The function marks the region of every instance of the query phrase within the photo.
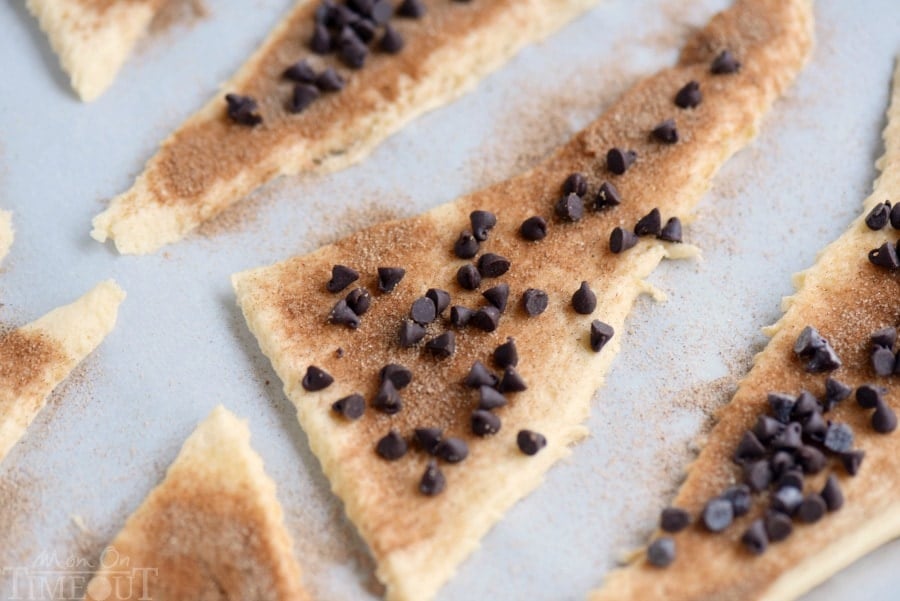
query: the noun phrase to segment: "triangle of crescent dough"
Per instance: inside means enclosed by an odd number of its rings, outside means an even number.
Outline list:
[[[48,396],[57,385],[65,379],[78,363],[94,350],[112,329],[116,321],[118,306],[126,295],[112,280],[101,283],[74,303],[56,309],[35,321],[0,337],[0,462],[4,458],[45,404]]]
[[[441,106],[473,88],[481,78],[502,65],[525,45],[543,38],[595,4],[598,0],[492,0],[488,2],[451,2],[447,0],[426,0],[427,12],[421,20],[399,18],[392,21],[405,38],[405,48],[395,56],[372,52],[363,70],[349,71],[333,56],[317,57],[308,50],[318,0],[299,0],[259,48],[215,97],[165,140],[129,190],[113,199],[108,209],[93,219],[92,237],[101,242],[112,239],[121,254],[146,254],[175,241],[268,181],[280,175],[341,169],[363,158],[384,139],[427,110]],[[316,62],[319,69],[333,65],[348,82],[342,92],[325,94],[301,114],[290,114],[285,107],[290,88],[279,75],[289,66],[304,57]],[[252,128],[228,122],[223,95],[227,92],[251,95],[259,102],[264,118],[263,124]]]
[[[83,101],[87,102],[95,99],[109,87],[137,41],[144,33],[155,15],[166,0],[27,0],[27,7],[37,19],[41,28],[48,36],[51,46],[58,56],[63,70],[69,75],[72,87]]]
[[[673,503],[696,514],[704,503],[736,480],[736,469],[730,459],[740,437],[766,409],[766,392],[773,391],[797,393],[804,388],[823,398],[825,375],[806,373],[791,351],[802,328],[812,324],[833,346],[844,364],[832,376],[853,387],[872,382],[888,387],[886,400],[896,410],[900,409],[900,390],[894,378],[876,378],[868,360],[869,335],[880,328],[900,324],[900,284],[895,276],[868,263],[867,252],[887,241],[896,242],[897,234],[890,228],[873,232],[865,226],[864,217],[875,204],[900,198],[900,67],[894,74],[894,90],[884,138],[886,152],[878,163],[881,173],[861,215],[842,236],[823,250],[814,266],[796,276],[797,293],[785,300],[786,314],[766,332],[772,336],[730,403],[720,411],[718,421]],[[675,601],[749,600],[786,601],[795,599],[866,553],[900,535],[900,433],[876,434],[869,422],[871,412],[859,408],[852,396],[826,415],[830,419],[849,424],[855,433],[855,446],[866,453],[858,475],[850,478],[836,462],[831,467],[839,477],[845,500],[843,507],[812,525],[795,524],[789,539],[771,546],[758,558],[744,551],[737,541],[750,521],[759,515],[753,511],[720,535],[711,535],[695,527],[674,535],[678,559],[665,570],[650,568],[640,556],[633,565],[611,574],[601,590],[591,596],[592,601],[631,601],[659,598]],[[818,492],[829,469],[808,481],[805,492]]]
[[[292,542],[284,527],[282,510],[277,498],[275,484],[265,472],[262,460],[250,446],[250,433],[245,423],[219,405],[197,428],[185,442],[162,483],[151,492],[103,553],[98,571],[86,589],[85,601],[102,601],[109,599],[160,601],[254,600],[277,601],[306,601],[310,598],[302,587],[300,569],[293,555]]]
[[[431,598],[506,509],[537,486],[550,466],[569,453],[569,444],[583,437],[591,400],[618,348],[618,335],[598,354],[587,343],[590,320],[601,319],[620,333],[635,297],[649,289],[641,280],[666,256],[690,255],[689,245],[665,244],[647,238],[628,252],[614,256],[608,249],[609,232],[617,225],[629,226],[656,206],[665,217],[687,214],[703,194],[718,167],[749,140],[767,109],[800,71],[811,48],[812,12],[806,0],[741,0],[689,40],[678,65],[639,82],[603,116],[531,171],[411,219],[376,225],[311,254],[235,275],[232,280],[247,323],[277,372],[329,480],[377,562],[377,573],[392,601],[419,601]],[[432,287],[447,289],[454,303],[475,309],[486,304],[480,292],[502,281],[511,286],[509,305],[496,331],[489,334],[470,328],[456,330],[456,353],[439,362],[418,348],[399,348],[395,341],[399,325],[413,301]],[[492,350],[514,336],[520,355],[518,370],[530,388],[509,396],[510,404],[497,410],[503,427],[494,437],[474,438],[468,421],[477,397],[461,383],[475,359],[489,365]],[[417,450],[392,463],[375,456],[374,443],[392,427],[408,438],[419,427],[436,427],[468,441],[471,455],[461,464],[442,466],[448,485],[438,497],[426,498],[416,491],[428,457]],[[620,206],[603,212],[586,211],[581,222],[564,224],[550,218],[563,181],[571,172],[587,173],[592,191],[611,175],[603,167],[608,147],[625,143],[641,157],[628,173],[614,180],[624,200]],[[477,292],[462,290],[454,274],[466,262],[453,257],[450,249],[474,209],[492,210],[499,220],[480,250],[509,257],[512,267],[503,277],[486,281]],[[329,408],[335,400],[356,392],[371,400],[377,390],[379,369],[390,362],[405,365],[413,372],[412,384],[401,392],[405,409],[390,417],[369,407],[358,422],[338,420]],[[340,296],[327,293],[324,286],[335,263],[359,270],[359,284],[373,292],[372,306],[356,330],[326,323],[329,312]],[[724,46],[738,50],[744,64],[741,74],[728,78],[709,75],[709,62]],[[646,135],[661,120],[677,115],[684,142],[663,149]],[[700,81],[705,101],[695,110],[677,112],[671,98],[691,79]],[[527,318],[518,303],[525,288],[541,288],[549,294],[550,307],[538,317]],[[548,217],[550,235],[538,243],[525,243],[517,233],[522,220],[536,214]],[[374,277],[379,266],[404,266],[407,275],[391,294],[377,294]],[[533,429],[547,436],[548,446],[534,457],[525,457],[515,445],[519,429]],[[597,295],[597,309],[592,316],[576,314],[570,307],[572,293],[586,280]],[[306,392],[300,382],[310,364],[332,373],[335,383],[320,392]],[[450,328],[445,319],[429,326],[431,337]]]
[[[0,262],[7,255],[14,239],[14,234],[10,212],[0,210]]]

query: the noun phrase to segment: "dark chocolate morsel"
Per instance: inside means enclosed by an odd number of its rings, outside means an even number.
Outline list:
[[[637,222],[634,229],[634,233],[638,236],[659,236],[661,232],[661,218],[660,211],[656,208],[654,208]]]
[[[613,336],[614,332],[613,327],[599,320],[593,320],[590,327],[589,341],[591,348],[594,352],[600,352]]]
[[[291,98],[287,108],[292,113],[300,113],[310,106],[320,95],[318,88],[314,85],[302,83],[295,84]]]
[[[783,423],[778,420],[768,416],[762,415],[757,418],[757,421],[753,429],[754,433],[761,442],[767,444],[777,435],[782,431],[784,427]]]
[[[775,419],[784,424],[789,423],[793,412],[795,401],[794,397],[781,393],[769,393],[767,396],[768,403]]]
[[[621,197],[619,192],[615,186],[611,183],[605,181],[600,185],[594,204],[594,210],[602,210],[620,205],[621,203]]]
[[[795,463],[793,455],[786,451],[777,451],[772,456],[769,462],[770,464],[773,477],[779,478],[794,467]]]
[[[473,433],[478,436],[487,436],[495,434],[501,430],[501,421],[499,417],[489,411],[481,409],[476,409],[471,416],[471,428]]]
[[[502,393],[509,392],[521,392],[527,389],[526,383],[513,367],[506,367],[497,389]]]
[[[821,411],[821,407],[817,399],[808,390],[801,390],[792,409],[791,415],[792,419],[803,419],[808,417],[813,414]]]
[[[682,226],[680,220],[676,217],[672,217],[667,220],[659,235],[659,239],[667,242],[680,243],[683,241],[682,234]]]
[[[771,444],[774,449],[781,450],[794,450],[799,449],[802,445],[802,427],[800,423],[796,422],[791,422],[777,435],[773,439]]]
[[[542,290],[530,288],[525,290],[522,297],[522,304],[526,314],[533,317],[543,313],[546,309],[549,303],[549,298],[547,293]]]
[[[827,479],[821,494],[822,499],[824,500],[828,511],[835,511],[839,509],[843,506],[844,500],[843,494],[838,480],[836,474],[830,474]]]
[[[876,266],[891,270],[896,270],[900,266],[900,262],[895,246],[888,242],[884,242],[879,248],[871,250],[868,254],[869,261]]]
[[[462,461],[468,456],[468,446],[462,439],[452,437],[441,440],[435,448],[435,455],[449,463],[457,463]]]
[[[479,241],[486,241],[489,231],[496,225],[497,221],[496,215],[488,211],[480,210],[476,210],[470,213],[470,220],[474,237]]]
[[[820,520],[825,514],[827,510],[827,506],[825,500],[819,495],[814,493],[809,495],[801,502],[796,511],[796,516],[798,520],[804,523],[814,523]]]
[[[470,321],[471,324],[482,331],[489,332],[496,330],[500,319],[500,313],[498,309],[492,305],[480,308],[471,318]]]
[[[751,491],[749,487],[745,484],[739,484],[730,487],[724,491],[721,497],[729,501],[732,505],[734,516],[739,517],[744,515],[749,512],[752,504]]]
[[[481,283],[482,278],[477,268],[471,264],[462,265],[457,272],[457,282],[463,289],[470,290],[476,290]]]
[[[397,431],[392,429],[389,433],[380,439],[376,444],[376,453],[383,458],[389,461],[393,461],[401,458],[407,453],[408,445],[406,441]]]
[[[426,343],[425,348],[434,356],[439,359],[446,359],[453,355],[455,351],[455,334],[451,331],[447,331],[433,338]]]
[[[230,93],[225,96],[227,107],[227,116],[233,121],[241,125],[256,126],[262,122],[262,118],[258,111],[258,106],[256,101],[251,97]]]
[[[507,307],[509,295],[509,285],[505,283],[501,283],[483,292],[482,296],[502,313]]]
[[[438,428],[416,428],[414,431],[414,441],[416,442],[420,449],[429,454],[433,455],[443,436],[443,431]]]
[[[637,159],[637,153],[632,150],[623,151],[621,148],[613,147],[607,153],[607,169],[618,176],[624,174]]]
[[[785,471],[780,477],[777,482],[776,488],[780,489],[786,487],[792,487],[802,491],[804,484],[804,474],[800,469],[792,468]]]
[[[609,248],[612,253],[618,254],[635,246],[638,241],[638,237],[633,233],[620,227],[615,227],[610,236]]]
[[[841,462],[845,470],[849,475],[854,476],[857,474],[865,455],[865,451],[861,450],[851,450],[840,454]]]
[[[491,410],[507,405],[507,400],[501,393],[491,386],[485,385],[479,386],[479,400],[478,409]]]
[[[894,229],[900,229],[900,203],[896,203],[891,209],[889,218],[891,225]]]
[[[510,261],[504,257],[493,253],[485,253],[478,259],[478,272],[484,277],[499,277],[506,273],[510,267]]]
[[[723,498],[714,498],[708,502],[704,508],[702,515],[703,522],[707,529],[713,532],[719,532],[725,529],[733,522],[734,514],[732,503],[728,500]]]
[[[302,83],[314,83],[317,76],[315,71],[308,61],[304,59],[288,67],[283,73],[283,77],[292,81]]]
[[[340,292],[352,283],[359,279],[359,273],[351,268],[343,265],[334,265],[332,268],[332,276],[326,285],[326,289],[332,293]]]
[[[723,50],[713,61],[711,65],[711,73],[719,75],[720,74],[730,74],[739,71],[741,64],[729,50]]]
[[[652,565],[656,567],[663,568],[668,567],[675,560],[676,554],[676,550],[675,541],[670,537],[660,537],[653,541],[647,548],[647,561]]]
[[[424,297],[420,297],[413,302],[410,311],[410,318],[417,323],[424,325],[433,322],[437,316],[437,310],[434,303],[430,298]]]
[[[399,345],[404,348],[408,348],[414,346],[424,338],[426,334],[425,328],[419,324],[411,320],[404,320],[399,331]]]
[[[335,304],[330,313],[328,319],[330,323],[345,325],[351,329],[355,329],[359,326],[360,318],[349,306],[346,299],[341,299]]]
[[[378,289],[382,292],[391,292],[399,283],[405,275],[405,269],[397,267],[380,267],[377,269],[378,279]]]
[[[667,507],[661,511],[659,525],[664,532],[675,533],[680,532],[689,526],[691,522],[691,518],[689,513],[683,509],[674,507]]]
[[[496,387],[500,380],[480,361],[475,361],[472,366],[464,382],[467,387],[474,388],[479,388],[483,386]]]
[[[348,67],[352,69],[361,69],[364,65],[369,52],[365,42],[354,29],[349,28],[345,28],[340,37],[338,55],[342,62]],[[348,31],[353,31],[352,35],[347,34]]]
[[[427,291],[425,296],[433,302],[436,309],[437,315],[441,315],[450,305],[451,299],[450,294],[442,289],[430,288]]]
[[[787,486],[779,489],[772,495],[771,502],[771,506],[773,510],[780,512],[789,516],[792,516],[803,500],[803,493],[798,489],[792,486]]]
[[[313,34],[310,40],[309,47],[314,53],[322,55],[327,54],[332,51],[332,42],[331,35],[327,27],[321,24],[317,24],[314,28]]]
[[[395,54],[400,52],[405,46],[405,41],[399,32],[394,28],[388,24],[385,28],[384,32],[378,44],[380,50],[389,54]]]
[[[398,390],[390,379],[384,379],[381,383],[372,404],[374,408],[389,415],[395,414],[402,410],[403,403]]]
[[[356,288],[349,293],[346,298],[347,305],[359,316],[361,316],[367,312],[371,304],[371,294],[364,288]]]
[[[897,329],[892,326],[887,326],[871,334],[870,339],[871,346],[873,350],[882,347],[889,349],[892,349],[897,339]],[[900,206],[899,202],[896,206]]]
[[[768,461],[762,459],[760,460],[747,463],[744,466],[743,481],[755,492],[760,492],[767,489],[772,481],[773,477],[772,469]]]
[[[886,392],[885,388],[871,384],[866,384],[858,387],[856,391],[856,399],[859,406],[865,409],[874,409],[882,399],[882,395]]]
[[[382,382],[386,380],[390,380],[396,389],[400,390],[409,385],[412,380],[412,372],[404,366],[399,364],[392,363],[384,365],[379,373],[379,381]]]
[[[846,453],[852,449],[854,440],[853,430],[847,424],[839,423],[830,423],[826,432],[823,444],[828,450],[837,453]]]
[[[454,305],[451,309],[450,316],[451,324],[457,327],[463,327],[467,325],[475,312],[472,310],[462,306]]]
[[[369,14],[375,23],[383,25],[388,23],[393,15],[394,11],[392,0],[376,0],[372,5]]]
[[[508,337],[506,342],[500,345],[494,350],[493,357],[494,362],[499,368],[516,367],[518,363],[518,355],[515,341],[512,337]]]
[[[872,417],[871,423],[875,431],[882,434],[887,434],[896,430],[898,422],[896,415],[892,408],[885,401],[880,401],[877,405]]]
[[[827,341],[821,336],[817,329],[811,326],[806,326],[798,336],[793,349],[794,353],[802,357],[809,357],[814,356],[815,352],[823,348],[827,345]]]
[[[417,19],[423,17],[426,11],[425,6],[421,0],[403,0],[397,10],[397,14],[400,16]]]
[[[747,550],[756,555],[760,555],[766,551],[769,541],[765,526],[764,520],[760,518],[753,521],[741,537],[741,542]]]
[[[580,173],[571,173],[566,179],[563,186],[563,195],[575,194],[580,197],[584,197],[587,193],[588,185],[586,177]]]
[[[335,401],[332,405],[332,410],[337,413],[350,420],[354,420],[358,419],[364,414],[365,408],[365,401],[361,394],[352,394]]]
[[[757,460],[763,458],[766,454],[766,448],[758,438],[752,431],[748,430],[743,434],[741,439],[738,444],[733,458],[735,462],[741,464]]]
[[[332,376],[322,369],[314,365],[310,365],[301,381],[302,387],[306,390],[312,392],[323,390],[332,384],[334,380]]]
[[[324,92],[335,92],[344,89],[345,83],[343,78],[333,67],[329,67],[317,76],[315,83],[318,88]]]
[[[777,511],[773,511],[766,514],[764,520],[766,533],[770,542],[779,542],[786,539],[792,533],[793,527],[790,516]]]
[[[803,422],[802,431],[804,438],[817,442],[823,442],[827,429],[827,424],[821,413],[816,412],[812,414]]]
[[[834,350],[830,345],[826,344],[825,347],[816,351],[805,367],[806,371],[810,373],[821,373],[834,370],[840,367],[842,363]]]
[[[538,241],[544,239],[547,234],[547,221],[542,217],[536,215],[525,220],[520,227],[520,234],[525,240],[532,241]]]
[[[871,230],[875,231],[883,229],[889,223],[891,207],[888,203],[877,203],[865,217],[865,225]]]
[[[419,491],[426,496],[434,496],[440,494],[444,489],[446,485],[446,479],[435,460],[431,458],[428,462],[419,484]]]
[[[586,281],[582,281],[580,287],[572,296],[572,305],[574,310],[578,313],[584,315],[589,315],[596,309],[597,301],[595,293],[591,289]]]
[[[666,144],[673,144],[678,142],[679,138],[675,121],[674,119],[667,119],[656,126],[652,131],[652,136],[657,141]]]
[[[849,397],[852,392],[852,388],[834,378],[828,377],[825,383],[825,411],[830,410],[838,403]]]
[[[688,81],[677,93],[674,99],[675,104],[680,108],[694,108],[700,104],[702,100],[702,95],[698,81]]]
[[[532,456],[536,454],[546,446],[547,442],[545,437],[541,434],[527,429],[523,429],[517,433],[517,445],[521,452],[527,455]]]
[[[571,193],[559,199],[555,206],[555,213],[560,220],[570,222],[576,222],[582,219],[584,211],[584,204],[581,197],[573,193]]]
[[[826,457],[820,450],[813,446],[809,445],[805,445],[796,451],[797,462],[806,474],[815,474],[821,472],[826,465],[827,461]]]

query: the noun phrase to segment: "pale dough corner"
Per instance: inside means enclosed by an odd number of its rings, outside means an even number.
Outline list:
[[[190,435],[162,481],[133,513],[107,548],[114,550],[116,562],[105,562],[87,586],[85,601],[106,599],[105,593],[121,579],[130,596],[118,599],[206,599],[210,598],[263,599],[274,601],[306,601],[310,599],[301,581],[301,569],[294,556],[293,543],[283,524],[283,510],[277,498],[275,482],[266,474],[262,460],[250,445],[250,432],[247,424],[219,405]],[[124,568],[147,570],[146,578],[137,578]]]
[[[14,231],[12,225],[12,217],[10,212],[0,210],[0,263],[5,257],[9,251],[14,239]]]
[[[0,392],[0,462],[23,435],[31,422],[44,406],[48,396],[88,354],[92,352],[114,327],[120,303],[125,299],[125,292],[110,280],[101,283],[73,303],[56,309],[36,320],[0,338]]]
[[[41,28],[46,34],[54,51],[58,55],[62,69],[69,75],[72,87],[81,99],[86,102],[96,99],[109,87],[139,38],[144,34],[151,21],[166,0],[27,0],[27,7],[38,21]]]

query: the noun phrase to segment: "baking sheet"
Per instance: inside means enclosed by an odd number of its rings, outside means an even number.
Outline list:
[[[0,274],[0,322],[19,325],[77,297],[99,280],[113,276],[128,292],[116,330],[54,397],[0,467],[0,566],[20,567],[51,560],[80,564],[93,560],[156,483],[198,421],[220,402],[249,421],[254,443],[275,481],[308,583],[318,599],[375,599],[379,593],[370,558],[333,498],[276,377],[243,323],[230,289],[229,274],[305,252],[375,220],[420,212],[526,167],[595,116],[633,80],[671,62],[688,31],[728,4],[726,0],[608,0],[543,44],[528,48],[473,93],[412,123],[360,165],[329,177],[288,177],[268,186],[195,236],[149,257],[123,257],[89,239],[90,220],[110,197],[126,189],[161,139],[218,89],[290,6],[291,0],[217,1],[205,19],[158,30],[143,42],[107,94],[88,106],[76,101],[43,36],[18,0],[5,0],[0,8],[0,205],[13,210],[17,238]],[[780,298],[791,292],[790,274],[811,265],[817,251],[844,230],[872,186],[894,57],[900,52],[900,8],[894,0],[818,0],[818,43],[812,63],[765,122],[760,138],[723,168],[685,235],[705,249],[702,261],[664,264],[650,280],[670,297],[665,304],[642,299],[634,311],[605,389],[596,396],[589,425],[592,436],[549,473],[545,485],[511,510],[439,595],[441,601],[481,599],[582,600],[625,551],[644,542],[661,507],[670,499],[696,439],[765,341],[758,330],[778,318]],[[808,601],[896,598],[900,544],[894,542],[809,593]],[[12,598],[11,579],[0,575],[0,599]]]

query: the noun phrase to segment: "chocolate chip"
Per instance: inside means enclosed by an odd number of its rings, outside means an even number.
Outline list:
[[[383,25],[388,23],[393,15],[394,11],[392,0],[378,0],[373,3],[369,14],[376,23]]]
[[[524,220],[520,227],[520,234],[525,240],[532,241],[538,241],[544,239],[547,234],[547,223],[545,219],[539,216],[534,216]]]
[[[403,268],[395,267],[380,267],[377,269],[378,279],[378,288],[380,291],[385,293],[393,291],[405,275],[405,271]]]
[[[877,203],[870,211],[865,218],[865,223],[869,229],[875,231],[883,229],[889,223],[891,207],[889,203]]]
[[[827,411],[831,410],[835,405],[849,397],[852,392],[851,388],[845,384],[830,377],[825,381],[825,405],[824,409]]]
[[[779,451],[773,454],[770,460],[770,464],[773,476],[777,478],[783,476],[786,472],[790,470],[796,465],[792,454],[785,451]]]
[[[283,77],[292,81],[303,83],[314,83],[317,76],[316,72],[307,60],[302,60],[288,67],[283,73]]]
[[[767,444],[777,435],[783,430],[784,426],[780,421],[768,416],[763,415],[758,417],[755,425],[753,431],[759,440],[765,444]]]
[[[488,237],[489,231],[497,224],[497,218],[493,213],[482,210],[475,210],[470,215],[470,220],[474,237],[479,241],[485,241]]]
[[[621,197],[619,192],[613,184],[604,181],[600,186],[594,204],[594,209],[598,211],[617,206],[621,204]]]
[[[820,373],[828,371],[832,371],[840,367],[842,363],[836,353],[830,345],[826,343],[826,346],[816,351],[805,367],[806,371],[812,373]]]
[[[508,392],[521,392],[527,389],[526,383],[513,367],[506,367],[498,386],[498,390],[503,393]]]
[[[798,463],[806,474],[815,474],[820,472],[825,467],[827,460],[824,454],[814,446],[806,445],[798,450],[796,454]]]
[[[320,95],[318,88],[310,84],[298,83],[294,87],[290,102],[287,107],[290,113],[300,113],[310,106]]]
[[[457,327],[464,327],[468,324],[475,312],[472,310],[462,306],[456,305],[451,308],[450,318],[451,324]]]
[[[661,511],[659,524],[661,529],[666,532],[675,533],[682,531],[689,525],[691,521],[690,514],[686,511],[680,508],[672,507],[667,507]]]
[[[258,106],[256,101],[252,97],[235,94],[226,94],[225,98],[227,105],[227,116],[233,121],[241,125],[256,126],[262,122],[262,118],[258,111]]]
[[[831,423],[828,427],[823,444],[829,450],[836,453],[845,453],[851,450],[853,446],[854,438],[853,431],[848,425],[841,423]]]
[[[670,537],[660,537],[653,541],[647,548],[647,561],[655,567],[664,568],[670,565],[675,560],[676,552],[675,541]]]
[[[469,259],[474,257],[478,252],[480,245],[478,241],[470,231],[464,230],[454,244],[454,254],[458,257],[464,259]]]
[[[741,64],[729,50],[723,50],[713,61],[711,65],[711,73],[716,74],[730,74],[739,71]]]
[[[863,460],[865,456],[865,452],[861,450],[851,450],[840,454],[840,458],[845,470],[849,475],[854,476],[857,474]]]
[[[389,379],[397,390],[401,390],[410,384],[412,380],[412,372],[403,365],[391,363],[393,364],[387,364],[379,371],[379,381],[382,382]]]
[[[354,420],[358,419],[364,414],[365,408],[365,401],[361,394],[352,394],[335,401],[332,405],[332,410],[337,413],[350,420]]]
[[[802,431],[804,437],[817,442],[823,442],[827,428],[827,423],[820,413],[813,413],[803,422]]]
[[[397,388],[390,379],[385,379],[380,383],[378,391],[372,403],[374,408],[388,415],[393,415],[401,411],[403,405],[401,397]]]
[[[799,449],[802,445],[802,427],[800,423],[796,422],[792,422],[785,427],[779,434],[775,436],[771,443],[773,448],[781,450],[790,450]]]
[[[355,32],[351,35],[347,34],[349,28],[345,28],[341,35],[340,44],[338,52],[338,56],[345,65],[353,69],[361,69],[364,65],[369,52],[365,43]]]
[[[517,435],[517,445],[521,452],[527,455],[532,456],[536,454],[547,445],[546,439],[542,434],[529,430],[520,430]]]
[[[518,355],[515,341],[512,337],[508,337],[506,342],[500,345],[494,350],[493,357],[494,363],[501,368],[518,366]]]
[[[599,320],[593,320],[590,327],[589,341],[591,348],[594,352],[599,352],[608,342],[614,336],[614,330],[611,326]]]
[[[733,512],[735,517],[739,517],[744,515],[749,512],[752,504],[751,491],[747,485],[743,484],[732,486],[725,490],[721,497],[729,501],[732,505]]]
[[[893,244],[886,242],[876,249],[871,250],[868,254],[869,261],[876,266],[891,270],[899,269],[900,265],[900,259],[898,259],[897,250]]]
[[[328,67],[317,77],[315,82],[317,87],[324,92],[334,92],[342,90],[345,86],[345,82],[343,78],[334,68]]]
[[[882,396],[886,391],[886,389],[882,387],[870,384],[858,386],[856,393],[856,399],[859,406],[866,409],[874,409],[881,400],[882,402]]]
[[[394,28],[387,24],[378,45],[380,50],[389,54],[397,54],[404,48],[405,42],[400,33]]]
[[[362,17],[366,17],[370,16],[374,4],[374,0],[346,0],[346,4],[349,9],[352,10]]]
[[[738,444],[733,458],[736,463],[742,464],[760,459],[766,455],[766,448],[752,431],[748,430],[743,434],[741,439]]]
[[[794,419],[802,419],[808,417],[814,413],[821,411],[821,407],[817,399],[808,390],[802,390],[795,402],[791,412],[791,417]]]
[[[419,491],[426,496],[434,496],[439,494],[444,490],[446,483],[445,476],[434,459],[428,460],[428,462],[419,484]]]
[[[576,222],[582,219],[584,211],[584,204],[581,197],[573,193],[571,193],[559,199],[555,206],[555,213],[559,219],[569,222]]]
[[[484,437],[495,434],[501,429],[501,419],[489,411],[481,409],[473,411],[471,418],[471,427],[472,431],[475,435]]]
[[[744,465],[743,481],[755,492],[760,492],[767,489],[773,478],[772,468],[766,460],[750,461]]]
[[[426,334],[426,331],[424,327],[411,320],[404,320],[399,331],[399,345],[403,348],[408,348],[414,346],[424,338]]]
[[[688,81],[677,93],[674,99],[675,104],[680,108],[694,108],[702,102],[702,95],[698,81]]]
[[[313,392],[323,390],[332,384],[334,380],[332,376],[322,369],[313,365],[310,365],[301,381],[302,387],[307,391]]]
[[[328,321],[335,324],[345,325],[352,329],[358,328],[360,321],[359,317],[349,306],[345,299],[340,299],[334,306],[329,314]]]
[[[764,520],[760,518],[753,521],[741,537],[741,543],[752,553],[756,555],[760,555],[766,551],[769,542],[765,527]]]
[[[547,293],[542,290],[530,288],[525,290],[522,297],[522,304],[526,314],[533,317],[539,315],[545,311],[549,303],[549,298]]]
[[[315,24],[329,25],[334,18],[334,14],[336,10],[336,7],[331,0],[324,0],[316,9],[314,15],[314,20]]]
[[[666,223],[663,227],[659,235],[659,239],[667,242],[680,243],[683,241],[682,236],[682,226],[680,221],[676,216],[668,219]]]
[[[583,174],[579,173],[572,173],[565,179],[563,187],[563,195],[575,194],[580,197],[584,197],[587,193],[588,185],[587,180]]]
[[[464,382],[467,387],[474,388],[479,388],[482,386],[496,387],[500,380],[480,361],[475,361],[472,366]]]
[[[807,496],[798,507],[796,511],[796,516],[801,522],[808,523],[814,523],[820,520],[826,512],[827,508],[826,503],[820,495],[814,493]]]
[[[346,6],[340,5],[335,6],[331,16],[332,17],[328,24],[331,27],[337,29],[341,29],[352,24],[360,19],[360,15]]]
[[[367,290],[363,288],[356,288],[348,294],[345,300],[347,305],[356,315],[361,316],[369,310],[371,302],[371,296]]]
[[[491,386],[485,385],[479,386],[479,402],[478,409],[491,410],[507,405],[507,400],[501,393]]]
[[[390,461],[394,461],[401,458],[407,453],[408,447],[407,443],[397,431],[392,429],[389,433],[380,439],[376,445],[376,453],[384,459]]]
[[[573,308],[577,313],[585,315],[591,314],[596,308],[597,302],[596,296],[586,281],[582,281],[578,290],[573,294],[572,301]]]
[[[441,315],[449,307],[451,300],[450,293],[441,289],[431,288],[427,290],[425,297],[432,301],[436,309],[437,315]]]
[[[637,222],[635,226],[634,231],[637,236],[659,236],[661,232],[661,216],[658,209],[654,208]]]
[[[667,119],[656,126],[652,131],[653,138],[659,142],[666,144],[674,144],[678,142],[679,138],[675,121],[674,119]]]
[[[331,35],[327,28],[321,24],[315,25],[313,34],[310,40],[309,47],[314,53],[322,55],[328,54],[332,49],[332,42]]]
[[[437,447],[441,440],[443,433],[441,429],[437,428],[418,428],[414,430],[414,441],[416,442],[420,449],[429,454],[433,455]]]
[[[430,299],[426,297],[420,297],[413,302],[410,311],[410,318],[418,324],[423,325],[433,322],[437,316],[437,311],[434,302]]]
[[[884,434],[893,432],[897,427],[897,418],[895,413],[892,408],[883,401],[879,401],[872,416],[871,422],[874,430],[879,433]]]
[[[771,504],[772,509],[789,516],[792,516],[803,500],[803,494],[799,489],[792,486],[782,487],[772,495]]]
[[[617,227],[611,232],[609,245],[611,253],[618,254],[635,246],[638,242],[638,238],[635,234],[620,227]]]
[[[821,496],[825,503],[828,511],[837,511],[843,506],[844,500],[843,494],[838,480],[835,474],[830,474],[827,479],[821,493]]]
[[[437,336],[426,343],[425,348],[434,356],[439,359],[446,359],[453,355],[455,351],[455,334],[451,331],[447,331]]]
[[[487,300],[502,313],[504,312],[507,306],[509,294],[509,285],[505,283],[502,283],[487,290],[482,293],[483,297]]]
[[[403,1],[397,10],[397,14],[404,17],[420,19],[426,12],[425,6],[421,0],[403,0]]]
[[[892,349],[897,339],[897,329],[892,326],[887,326],[871,334],[870,339],[871,346],[873,349],[882,348]],[[899,202],[897,206],[900,206]]]
[[[767,396],[767,401],[776,420],[784,424],[789,423],[793,412],[795,401],[794,397],[781,393],[769,393]]]
[[[326,283],[326,288],[329,292],[334,293],[340,292],[352,283],[359,279],[359,273],[351,268],[340,264],[332,266],[332,278]]]
[[[773,511],[768,513],[764,519],[765,528],[769,541],[775,543],[786,539],[792,532],[793,526],[790,517],[780,512]]]
[[[471,317],[470,322],[472,325],[485,332],[491,332],[495,331],[498,325],[500,317],[500,312],[495,306],[487,306],[480,309]]]
[[[779,489],[787,487],[792,487],[798,490],[802,491],[804,482],[804,478],[803,471],[793,468],[784,472],[778,480],[777,487]]]
[[[733,506],[729,500],[722,498],[714,498],[707,503],[702,514],[702,520],[707,529],[713,532],[719,532],[727,528],[733,521],[734,517]]]
[[[458,269],[456,278],[459,285],[464,289],[469,290],[476,290],[481,283],[482,277],[477,268],[471,264],[465,264]]]
[[[637,153],[632,150],[624,151],[620,148],[614,147],[607,152],[607,166],[608,170],[617,175],[623,175],[637,159]]]
[[[794,353],[802,357],[811,357],[814,353],[827,345],[827,341],[823,338],[815,328],[811,326],[806,326],[798,336],[793,349]]]
[[[441,440],[435,448],[435,455],[449,463],[457,463],[462,461],[468,456],[468,448],[466,444],[462,439],[452,437]]]
[[[891,225],[894,229],[900,229],[900,203],[896,203],[891,209],[889,218]]]
[[[893,352],[890,348],[878,347],[871,355],[871,361],[873,368],[877,376],[886,377],[892,375],[894,371],[896,359]]]

